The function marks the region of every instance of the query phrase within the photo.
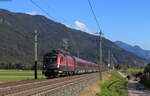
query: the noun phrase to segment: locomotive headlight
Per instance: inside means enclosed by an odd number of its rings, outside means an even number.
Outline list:
[[[62,73],[62,71],[57,71],[60,73]]]
[[[45,68],[45,65],[42,67]]]

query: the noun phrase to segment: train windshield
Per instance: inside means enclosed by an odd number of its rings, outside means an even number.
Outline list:
[[[56,65],[57,63],[57,56],[52,54],[51,54],[44,56],[44,61],[46,66],[47,64],[50,65]]]

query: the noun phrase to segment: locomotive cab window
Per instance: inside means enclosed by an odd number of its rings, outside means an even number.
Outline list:
[[[48,55],[44,57],[44,62],[48,64],[56,64],[57,62],[57,56],[55,55]]]
[[[57,56],[51,56],[50,59],[50,63],[55,64],[57,61]]]

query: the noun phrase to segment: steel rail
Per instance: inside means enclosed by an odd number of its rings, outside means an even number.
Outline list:
[[[64,82],[62,81],[67,82],[72,82],[69,80],[73,80],[80,77],[80,78],[83,77],[88,76],[92,74],[83,74],[85,75],[83,76],[84,75],[79,75],[68,77],[60,78],[52,79],[40,82],[29,83],[15,86],[11,87],[7,87],[2,89],[0,89],[0,96],[7,96],[5,95],[11,96],[13,95],[12,94],[14,94],[13,96],[18,96],[20,96],[16,94],[19,92],[26,92],[24,93],[25,95],[26,96],[27,96],[27,94],[30,89],[34,91],[33,92],[34,94],[38,92],[39,94],[39,90],[41,92],[40,90],[44,90],[42,89],[47,88],[51,86],[62,84],[61,82]],[[21,93],[20,95],[22,96],[23,94]],[[91,73],[93,74],[95,73]],[[11,94],[11,95],[10,95],[8,94]]]
[[[58,87],[63,86],[67,84],[68,84],[79,81],[79,80],[83,80],[89,78],[89,76],[82,76],[80,77],[76,77],[78,78],[71,79],[61,82],[52,84],[45,86],[43,86],[32,89],[27,90],[20,92],[8,95],[5,96],[29,96],[37,94],[45,91],[53,89]]]
[[[85,79],[86,78],[82,79],[78,80],[79,81],[71,82],[69,83],[61,86],[52,88],[51,90],[47,90],[46,92],[46,90],[43,92],[33,95],[34,96],[38,96],[36,95],[41,96],[45,96],[47,93],[58,90],[59,89],[64,88],[64,87],[76,84],[78,84],[78,83],[88,79],[90,79],[96,76],[91,76],[93,77],[88,77]]]

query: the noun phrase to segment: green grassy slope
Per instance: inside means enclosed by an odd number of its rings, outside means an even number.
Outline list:
[[[123,74],[128,75],[132,75],[136,74],[140,72],[143,72],[144,69],[142,68],[129,68],[125,70],[120,70]]]
[[[96,94],[96,96],[128,96],[128,92],[126,88],[126,85],[127,81],[121,77],[118,73],[112,73],[112,76],[106,81],[105,82],[101,87],[101,92]]]

